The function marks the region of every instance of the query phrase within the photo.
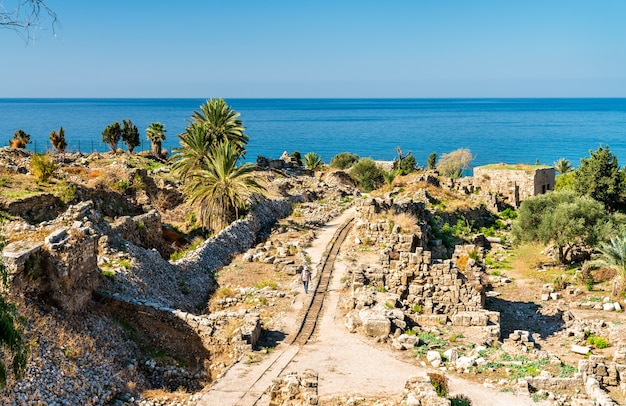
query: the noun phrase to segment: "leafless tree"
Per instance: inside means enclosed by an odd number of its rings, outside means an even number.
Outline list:
[[[6,0],[0,2],[0,29],[10,29],[15,31],[27,41],[35,40],[35,30],[42,29],[41,21],[51,19],[51,28],[54,34],[57,21],[57,14],[48,6],[44,0]]]

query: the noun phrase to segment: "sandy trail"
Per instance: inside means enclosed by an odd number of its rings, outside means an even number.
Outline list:
[[[305,346],[279,344],[271,355],[258,364],[246,364],[239,362],[211,387],[201,400],[200,405],[268,405],[269,397],[263,393],[271,384],[274,378],[291,371],[301,372],[307,369],[313,369],[319,373],[318,392],[322,406],[337,397],[357,397],[383,399],[401,399],[406,381],[409,377],[435,371],[418,365],[409,352],[399,353],[356,334],[349,333],[343,324],[343,313],[339,307],[341,285],[341,278],[347,273],[346,264],[339,253],[319,323],[314,335]],[[496,388],[487,388],[479,384],[449,375],[451,394],[461,393],[470,397],[474,406],[487,405],[511,406],[526,405],[540,405],[527,396],[499,392]],[[314,264],[318,264],[337,228],[353,215],[351,209],[324,227],[307,251]],[[295,300],[291,310],[284,319],[285,332],[289,335],[295,333],[298,321],[298,315],[309,298],[302,293]]]

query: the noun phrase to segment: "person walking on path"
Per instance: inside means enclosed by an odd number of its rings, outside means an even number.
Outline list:
[[[306,294],[308,294],[308,287],[309,283],[311,280],[311,272],[308,266],[308,265],[305,264],[302,270],[301,274],[301,278],[303,285],[305,293]]]

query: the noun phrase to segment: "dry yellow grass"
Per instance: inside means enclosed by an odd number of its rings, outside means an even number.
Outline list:
[[[415,232],[419,230],[418,223],[418,219],[414,215],[406,213],[403,213],[392,216],[392,220],[393,222],[401,227],[401,232],[409,233]]]

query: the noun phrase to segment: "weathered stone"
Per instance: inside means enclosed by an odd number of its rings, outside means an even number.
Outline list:
[[[589,354],[590,350],[590,347],[586,346],[574,345],[572,345],[571,350],[572,352],[577,353],[582,355],[586,355]]]
[[[436,368],[440,366],[442,362],[442,358],[440,353],[437,351],[428,351],[426,355],[427,360],[431,363],[432,366]]]

